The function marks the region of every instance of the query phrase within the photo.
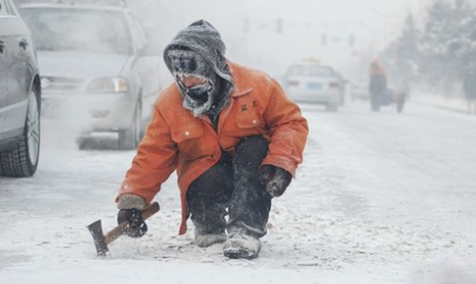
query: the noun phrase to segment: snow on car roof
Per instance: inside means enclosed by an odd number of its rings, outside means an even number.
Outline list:
[[[312,58],[306,58],[298,60],[294,62],[290,65],[290,67],[295,66],[317,66],[328,67],[332,69],[333,69],[332,66],[324,64],[319,60],[315,58],[311,57]]]
[[[289,68],[297,66],[318,66],[322,67],[331,68],[331,69],[333,68],[329,65],[326,65],[319,62],[313,62],[305,60],[299,60],[301,61],[297,61],[290,65]]]
[[[64,8],[71,9],[79,9],[98,10],[107,11],[122,12],[128,9],[121,7],[115,6],[101,5],[87,4],[65,3],[44,3],[42,4],[27,4],[19,6],[23,9],[34,8],[34,9],[39,8],[66,9]]]

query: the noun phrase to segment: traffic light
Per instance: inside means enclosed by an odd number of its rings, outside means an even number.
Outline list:
[[[355,41],[355,37],[352,33],[351,35],[350,33],[348,42],[350,47],[354,47]]]
[[[283,32],[283,19],[277,19],[276,24],[276,31],[278,34],[282,34]]]
[[[327,44],[327,34],[323,33],[325,34],[322,34],[321,39],[321,45],[324,46]]]
[[[247,19],[244,19],[243,24],[243,31],[244,33],[248,33],[250,30],[250,22],[249,18],[245,18]]]

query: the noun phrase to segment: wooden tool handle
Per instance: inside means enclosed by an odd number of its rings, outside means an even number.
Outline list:
[[[147,219],[158,212],[160,209],[159,203],[157,202],[152,202],[150,206],[143,210],[141,215],[143,220],[145,220]]]
[[[130,222],[126,221],[120,224],[113,229],[105,235],[105,240],[106,244],[109,244],[119,237],[123,235],[127,230],[129,227],[129,223]],[[143,210],[141,216],[144,221],[149,218],[153,215],[157,213],[160,209],[158,202],[152,202],[150,206]]]

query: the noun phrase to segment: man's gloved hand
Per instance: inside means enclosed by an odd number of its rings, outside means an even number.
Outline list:
[[[291,182],[293,176],[289,172],[279,167],[271,165],[263,165],[260,170],[259,176],[259,180],[261,184],[266,186],[266,191],[273,197],[278,197],[282,195]]]
[[[137,238],[142,237],[146,233],[148,229],[146,224],[142,218],[142,211],[146,206],[145,200],[141,197],[136,195],[130,194],[124,194],[119,197],[118,200],[117,206],[119,210],[117,218],[118,225],[119,224],[125,221],[128,221],[130,225],[128,229],[125,233],[128,237]]]
[[[146,224],[143,220],[141,215],[142,211],[136,208],[131,209],[123,209],[119,210],[117,218],[118,225],[119,224],[126,221],[129,222],[129,226],[125,234],[130,237],[135,238],[139,238],[143,236],[147,232],[148,228]]]

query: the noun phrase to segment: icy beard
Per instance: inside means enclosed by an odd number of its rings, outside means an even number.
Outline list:
[[[217,88],[213,82],[209,79],[201,77],[194,75],[193,76],[201,78],[205,80],[205,83],[189,88],[185,87],[179,77],[186,74],[177,74],[174,76],[184,99],[183,104],[184,108],[191,111],[195,117],[197,117],[207,113],[213,106],[215,102],[215,98],[217,97]]]

